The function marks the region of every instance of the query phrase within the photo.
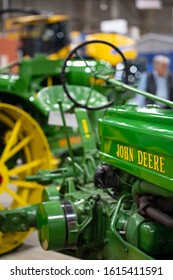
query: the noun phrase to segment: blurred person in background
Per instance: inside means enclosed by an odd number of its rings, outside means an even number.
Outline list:
[[[170,59],[166,56],[162,55],[158,55],[153,58],[153,72],[149,73],[144,72],[138,84],[138,89],[140,90],[147,91],[147,92],[155,95],[161,98],[164,98],[168,100],[173,101],[173,76],[171,72],[169,71],[170,63]],[[167,106],[163,104],[147,98],[141,95],[137,94],[136,95],[133,99],[129,100],[130,103],[134,102],[139,105],[137,106],[144,107],[148,104],[157,104],[163,108],[167,108]]]

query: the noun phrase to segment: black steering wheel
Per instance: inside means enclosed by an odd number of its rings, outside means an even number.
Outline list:
[[[85,58],[78,53],[78,49],[79,50],[87,45],[92,44],[104,44],[108,46],[109,46],[122,57],[122,59],[124,66],[124,82],[128,84],[128,68],[127,61],[124,55],[121,51],[121,50],[111,43],[103,40],[93,40],[89,41],[86,41],[80,44],[71,51],[70,51],[68,55],[64,61],[63,66],[61,72],[61,80],[63,88],[68,97],[76,106],[84,108],[88,110],[98,110],[106,108],[110,106],[114,103],[115,99],[113,97],[113,99],[109,101],[105,98],[103,102],[99,103],[99,106],[91,106],[92,103],[95,104],[95,102],[92,102],[91,97],[92,92],[94,91],[93,87],[97,78],[97,74],[102,74],[98,72],[100,71],[94,70],[96,69],[93,70],[88,61],[90,61]],[[77,100],[77,97],[69,90],[68,85],[66,79],[66,72],[68,65],[68,61],[71,60],[74,55],[85,63],[86,67],[90,68],[90,70],[93,75],[93,79],[94,81],[90,88],[85,88],[84,92],[86,95],[82,101]],[[97,97],[99,93],[95,91]],[[85,104],[84,100],[86,100]]]

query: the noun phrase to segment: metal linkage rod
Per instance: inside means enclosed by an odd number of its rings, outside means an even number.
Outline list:
[[[155,101],[162,103],[168,106],[173,107],[173,102],[170,101],[163,98],[158,97],[155,95],[149,93],[145,91],[143,91],[128,85],[123,83],[124,82],[118,81],[118,80],[107,77],[100,74],[96,74],[96,77],[99,79],[101,79],[105,81],[109,84],[121,87],[137,94],[143,95],[144,96]]]

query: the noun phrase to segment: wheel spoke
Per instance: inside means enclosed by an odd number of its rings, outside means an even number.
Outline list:
[[[18,138],[19,131],[21,127],[22,122],[21,119],[18,119],[14,126],[14,127],[11,133],[10,138],[8,141],[7,145],[6,145],[1,157],[1,161],[4,163],[6,157],[8,157],[8,154],[10,150],[14,145],[17,141],[17,136]]]
[[[9,151],[9,153],[5,154],[7,155],[3,157],[3,161],[6,161],[13,156],[28,144],[33,138],[33,136],[29,136],[25,138],[21,141]]]
[[[10,184],[13,184],[18,186],[18,187],[30,189],[43,189],[43,187],[35,182],[28,182],[21,180],[10,180]]]
[[[12,198],[13,196],[13,199],[23,206],[26,206],[27,204],[27,202],[22,199],[18,194],[13,191],[8,187],[6,187],[6,191]]]
[[[25,181],[25,177],[28,175],[32,175],[36,173],[41,169],[50,169],[51,165],[50,162],[51,158],[50,155],[51,153],[48,141],[42,130],[35,120],[20,108],[9,104],[1,103],[0,108],[0,119],[1,141],[0,162],[0,211],[10,209],[14,209],[29,205],[27,204],[39,203],[41,199],[41,194],[44,187],[34,181]],[[31,231],[15,233],[0,233],[0,255],[8,252],[16,248],[21,245]]]
[[[44,161],[44,159],[37,159],[39,160],[35,160],[31,162],[27,163],[15,168],[9,170],[9,176],[10,176],[22,173],[23,172],[30,170],[35,167],[37,167],[43,163]]]
[[[84,59],[84,57],[80,55],[76,50],[75,53],[79,58],[79,59],[83,61],[88,68],[90,69],[91,73],[93,73],[94,75],[94,71],[93,71],[91,66],[87,63],[86,59]]]
[[[92,84],[93,85],[91,85],[89,93],[86,101],[85,106],[88,106],[88,104],[90,100],[93,90],[96,80],[95,77]]]

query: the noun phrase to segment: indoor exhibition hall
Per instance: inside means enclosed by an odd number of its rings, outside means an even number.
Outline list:
[[[0,260],[114,260],[158,260],[173,260],[173,0],[51,0],[47,1],[35,0],[0,0]],[[163,275],[160,267],[153,267],[144,275]],[[112,267],[110,271],[104,266],[105,275],[123,275]],[[132,275],[143,275],[134,270],[125,270]],[[18,273],[11,269],[11,275]]]

